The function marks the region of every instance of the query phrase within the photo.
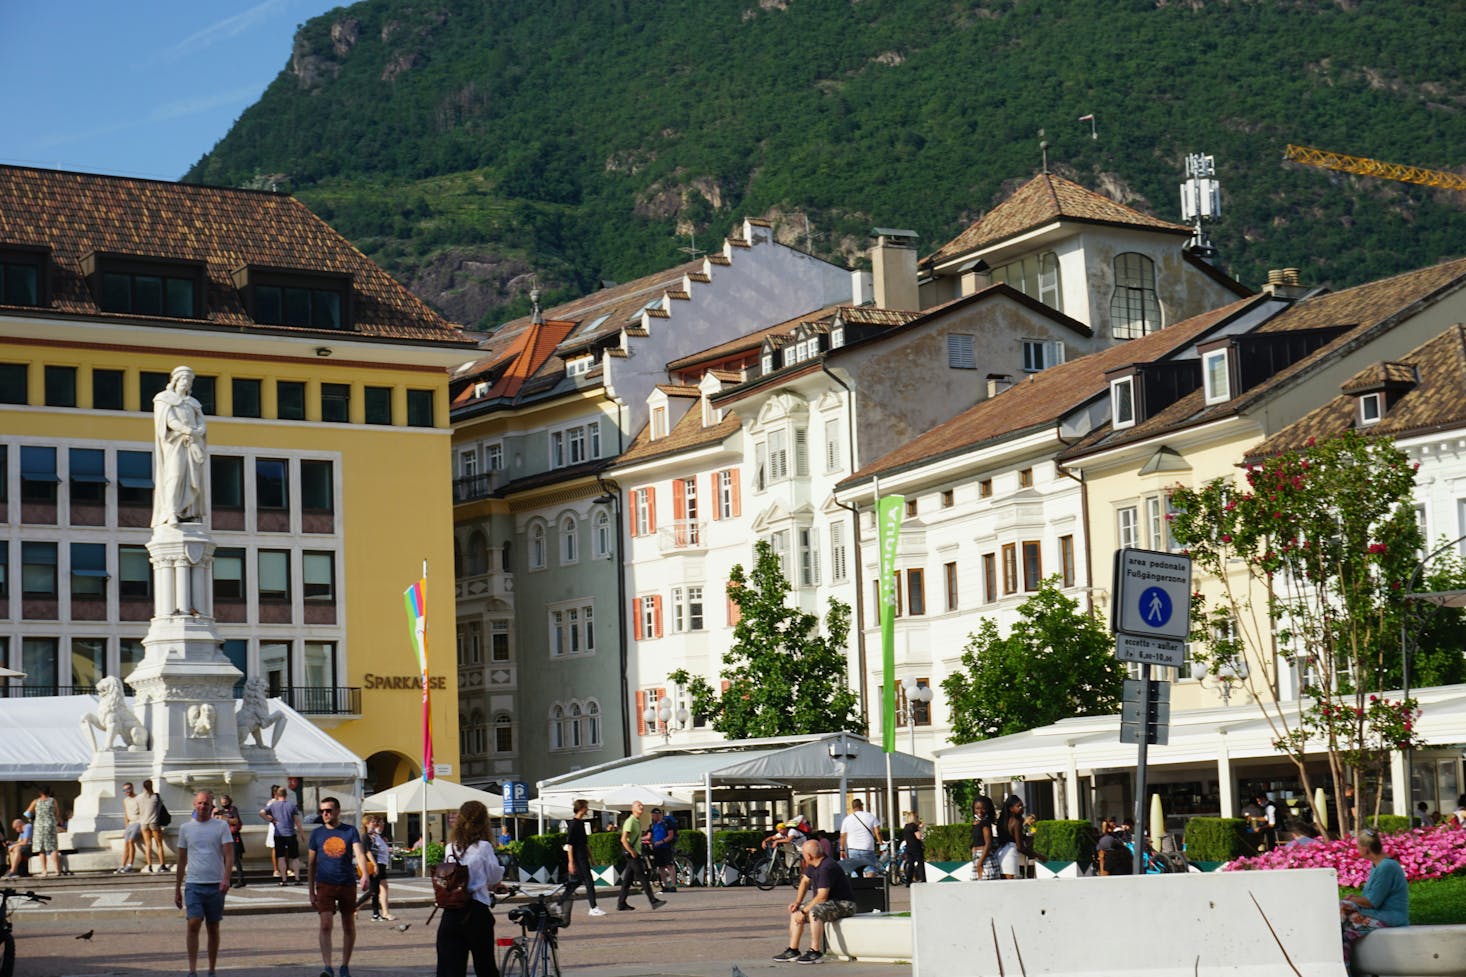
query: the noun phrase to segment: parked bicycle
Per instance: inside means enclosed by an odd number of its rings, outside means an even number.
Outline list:
[[[758,848],[741,848],[727,850],[724,862],[715,866],[714,885],[726,886],[756,884],[761,865],[766,864],[766,855]],[[726,873],[731,869],[734,873],[734,878],[729,880]]]
[[[7,887],[0,890],[0,977],[12,977],[16,958],[11,915],[10,900],[20,898],[33,902],[42,903],[50,901],[51,897],[30,891],[24,891]]]
[[[565,886],[559,885],[540,893],[534,900],[510,910],[507,917],[510,922],[520,925],[521,934],[513,937],[500,937],[495,941],[498,945],[506,948],[500,970],[501,977],[562,977],[558,961],[558,931],[569,924],[547,901],[562,893]],[[517,888],[511,887],[511,892],[518,892]]]

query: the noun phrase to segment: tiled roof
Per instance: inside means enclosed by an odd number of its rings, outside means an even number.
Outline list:
[[[1321,363],[1389,329],[1398,319],[1451,292],[1466,287],[1466,259],[1458,259],[1351,288],[1304,298],[1254,330],[1254,336],[1344,326],[1342,334],[1311,354],[1285,368],[1264,381],[1222,403],[1206,405],[1203,390],[1193,391],[1162,411],[1132,427],[1115,431],[1106,425],[1065,453],[1065,458],[1076,458],[1088,453],[1148,439],[1177,428],[1190,427],[1242,413],[1286,384],[1317,369]]]
[[[52,250],[52,309],[66,314],[146,323],[204,323],[208,328],[337,337],[345,335],[421,343],[441,343],[472,348],[473,340],[426,305],[295,198],[282,194],[0,165],[0,244],[46,246]],[[203,263],[207,277],[205,319],[195,320],[103,313],[85,280],[81,260],[92,252]],[[351,276],[353,289],[350,330],[323,330],[255,323],[246,311],[231,273],[246,266]]]
[[[1394,387],[1407,387],[1416,384],[1415,368],[1411,364],[1400,362],[1384,362],[1370,366],[1360,372],[1340,387],[1344,394],[1354,394]]]
[[[644,426],[628,448],[615,460],[618,466],[690,450],[722,442],[739,430],[741,422],[732,411],[725,412],[722,422],[704,428],[701,422],[701,410],[694,408],[687,411],[666,437],[652,440],[650,436],[650,425]]]
[[[741,383],[745,377],[741,371],[714,369],[709,372],[714,378],[725,384],[734,384]]]
[[[1458,323],[1404,357],[1402,362],[1376,364],[1344,385],[1345,392],[1272,436],[1249,451],[1249,458],[1261,458],[1304,447],[1310,439],[1324,440],[1356,427],[1373,435],[1399,438],[1431,431],[1466,428],[1466,327]],[[1360,426],[1357,393],[1347,392],[1364,374],[1402,379],[1408,370],[1410,387],[1388,397],[1384,416],[1375,424]]]
[[[668,370],[675,371],[702,363],[716,361],[738,353],[759,349],[766,338],[788,336],[800,325],[831,322],[837,313],[844,321],[893,326],[901,325],[917,317],[918,313],[837,304],[814,310],[776,324],[759,329],[668,363]]]
[[[671,397],[690,398],[696,399],[701,397],[701,392],[697,387],[688,385],[666,384],[659,384],[656,389]]]
[[[923,264],[939,264],[953,257],[987,247],[1027,231],[1063,220],[1146,228],[1153,230],[1191,234],[1190,227],[1158,219],[1096,193],[1076,183],[1051,174],[1041,174],[1021,187],[1009,198],[923,260]]]
[[[542,322],[531,322],[527,328],[505,338],[503,342],[495,345],[493,353],[458,373],[454,380],[482,378],[491,384],[481,397],[474,394],[475,383],[466,384],[454,395],[449,409],[456,409],[475,402],[515,397],[525,384],[551,356],[558,345],[575,326],[573,322],[549,320]]]
[[[1141,338],[1112,346],[1036,373],[994,397],[988,399],[902,445],[860,469],[841,484],[846,486],[926,462],[1040,426],[1053,425],[1067,412],[1108,391],[1107,372],[1133,363],[1155,361],[1185,348],[1217,326],[1261,300],[1256,295],[1191,318]]]

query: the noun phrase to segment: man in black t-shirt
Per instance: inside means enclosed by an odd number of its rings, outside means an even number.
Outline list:
[[[788,906],[789,920],[789,946],[772,959],[814,965],[823,959],[824,923],[853,915],[857,909],[849,879],[835,860],[827,856],[822,846],[816,840],[805,841],[801,849],[804,859],[804,869],[795,900]],[[806,923],[811,924],[810,949],[802,955],[798,949]],[[811,890],[815,895],[806,905],[805,898]]]

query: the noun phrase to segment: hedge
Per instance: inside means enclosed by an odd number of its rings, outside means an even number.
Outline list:
[[[951,824],[947,825],[928,825],[924,831],[926,858],[929,862],[965,862],[971,860],[971,848],[972,826],[968,824]]]
[[[757,848],[768,834],[757,830],[723,830],[714,832],[713,843],[713,858],[715,862],[726,862],[728,849],[730,846],[735,849]]]
[[[1187,821],[1185,829],[1185,854],[1188,860],[1206,862],[1226,862],[1238,857],[1256,854],[1255,842],[1249,842],[1246,833],[1246,820],[1237,818],[1192,817]]]
[[[1034,828],[1033,848],[1044,861],[1076,862],[1085,865],[1094,861],[1097,836],[1096,829],[1088,821],[1076,820],[1042,820],[1036,822]]]
[[[567,835],[563,832],[530,835],[519,842],[520,851],[516,854],[520,864],[527,868],[553,868],[563,870],[567,864],[563,849]]]
[[[1388,814],[1368,817],[1368,823],[1379,829],[1382,833],[1389,834],[1403,833],[1410,830],[1410,820],[1407,816]]]
[[[695,866],[704,864],[706,860],[707,846],[706,834],[702,830],[690,829],[679,829],[674,848],[676,853],[687,856]]]
[[[621,851],[618,831],[607,831],[588,834],[588,848],[592,865],[614,865],[620,862]]]

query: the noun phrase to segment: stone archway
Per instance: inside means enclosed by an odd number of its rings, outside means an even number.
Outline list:
[[[364,787],[364,794],[370,795],[390,788],[421,776],[421,767],[410,758],[396,751],[384,750],[371,755],[366,759],[367,771]]]

